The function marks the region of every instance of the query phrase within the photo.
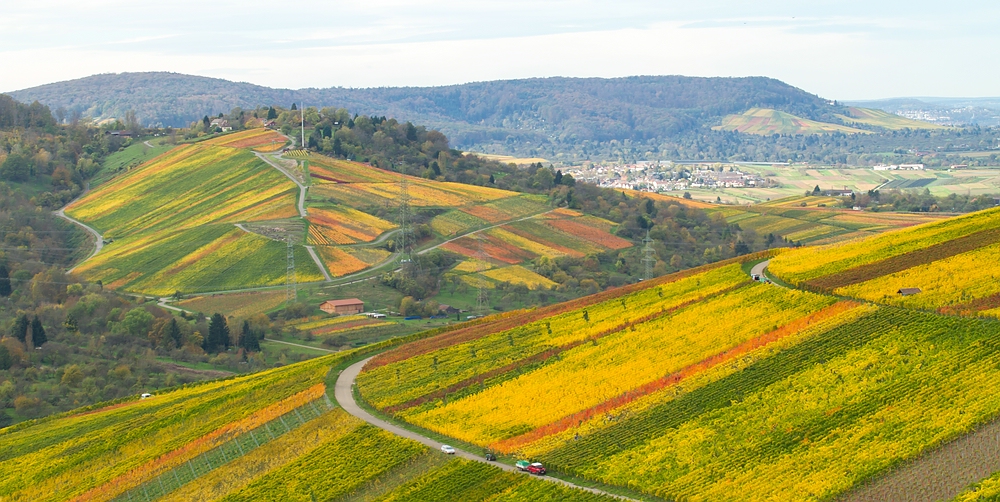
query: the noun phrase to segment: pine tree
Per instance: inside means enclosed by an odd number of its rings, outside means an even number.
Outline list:
[[[293,103],[291,106],[290,110],[295,111],[297,110],[297,106],[296,103]]]
[[[47,342],[47,338],[43,327],[38,317],[36,315],[31,322],[32,341],[33,347],[40,347]]]
[[[14,334],[17,339],[22,343],[26,343],[28,329],[30,324],[27,315],[22,315],[16,320],[14,327]]]
[[[269,106],[266,118],[270,120],[276,119],[278,115],[277,112],[273,106]]]
[[[0,296],[7,297],[11,294],[12,290],[9,276],[9,272],[6,265],[0,264]]]
[[[249,352],[260,352],[260,348],[259,339],[256,333],[253,333],[248,321],[244,319],[239,342],[239,346]]]
[[[227,349],[230,344],[230,331],[224,316],[216,312],[211,318],[209,325],[209,333],[205,340],[205,350],[208,352],[215,352]]]
[[[182,338],[180,329],[175,318],[171,318],[171,319],[166,328],[166,336],[164,341],[168,340],[172,340],[177,348],[181,346],[181,338]]]

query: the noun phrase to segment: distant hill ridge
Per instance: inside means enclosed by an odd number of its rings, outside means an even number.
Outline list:
[[[754,107],[775,109],[809,119],[836,122],[845,109],[817,96],[774,79],[764,77],[714,78],[675,76],[641,76],[617,78],[540,78],[481,82],[435,87],[338,88],[278,89],[220,79],[162,72],[103,74],[8,93],[19,101],[39,101],[55,110],[60,107],[97,118],[121,117],[132,108],[143,123],[182,126],[207,115],[230,111],[233,107],[251,108],[271,104],[290,106],[293,102],[322,107],[342,107],[359,114],[392,116],[442,129],[458,147],[500,141],[512,136],[524,140],[580,142],[584,141],[641,140],[671,136],[693,128],[717,124],[722,116],[741,113]]]

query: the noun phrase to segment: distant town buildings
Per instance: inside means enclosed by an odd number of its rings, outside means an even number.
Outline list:
[[[691,188],[740,188],[769,186],[770,182],[758,174],[741,171],[732,165],[712,164],[674,164],[670,162],[640,161],[633,163],[598,163],[567,169],[566,172],[571,174],[575,179],[592,183],[604,187],[654,192],[684,190]]]
[[[924,170],[925,167],[924,164],[911,164],[891,165],[887,165],[879,164],[872,168],[876,171],[903,170]]]

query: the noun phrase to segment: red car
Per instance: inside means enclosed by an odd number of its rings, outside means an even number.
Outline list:
[[[545,475],[546,471],[542,463],[531,463],[526,469],[528,473],[539,475]]]

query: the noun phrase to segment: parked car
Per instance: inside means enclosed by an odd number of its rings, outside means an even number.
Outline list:
[[[148,393],[142,393],[140,397],[142,399],[146,399],[152,396],[152,394]]]
[[[520,460],[515,463],[515,467],[519,470],[523,471],[527,471],[527,470],[531,463],[526,460]]]
[[[527,472],[541,476],[546,474],[546,470],[542,463],[531,463],[527,468]]]
[[[488,461],[496,461],[497,459],[496,455],[491,451],[487,451],[485,454],[485,459]]]
[[[456,453],[456,449],[449,445],[442,445],[440,450],[446,454],[453,455]]]

